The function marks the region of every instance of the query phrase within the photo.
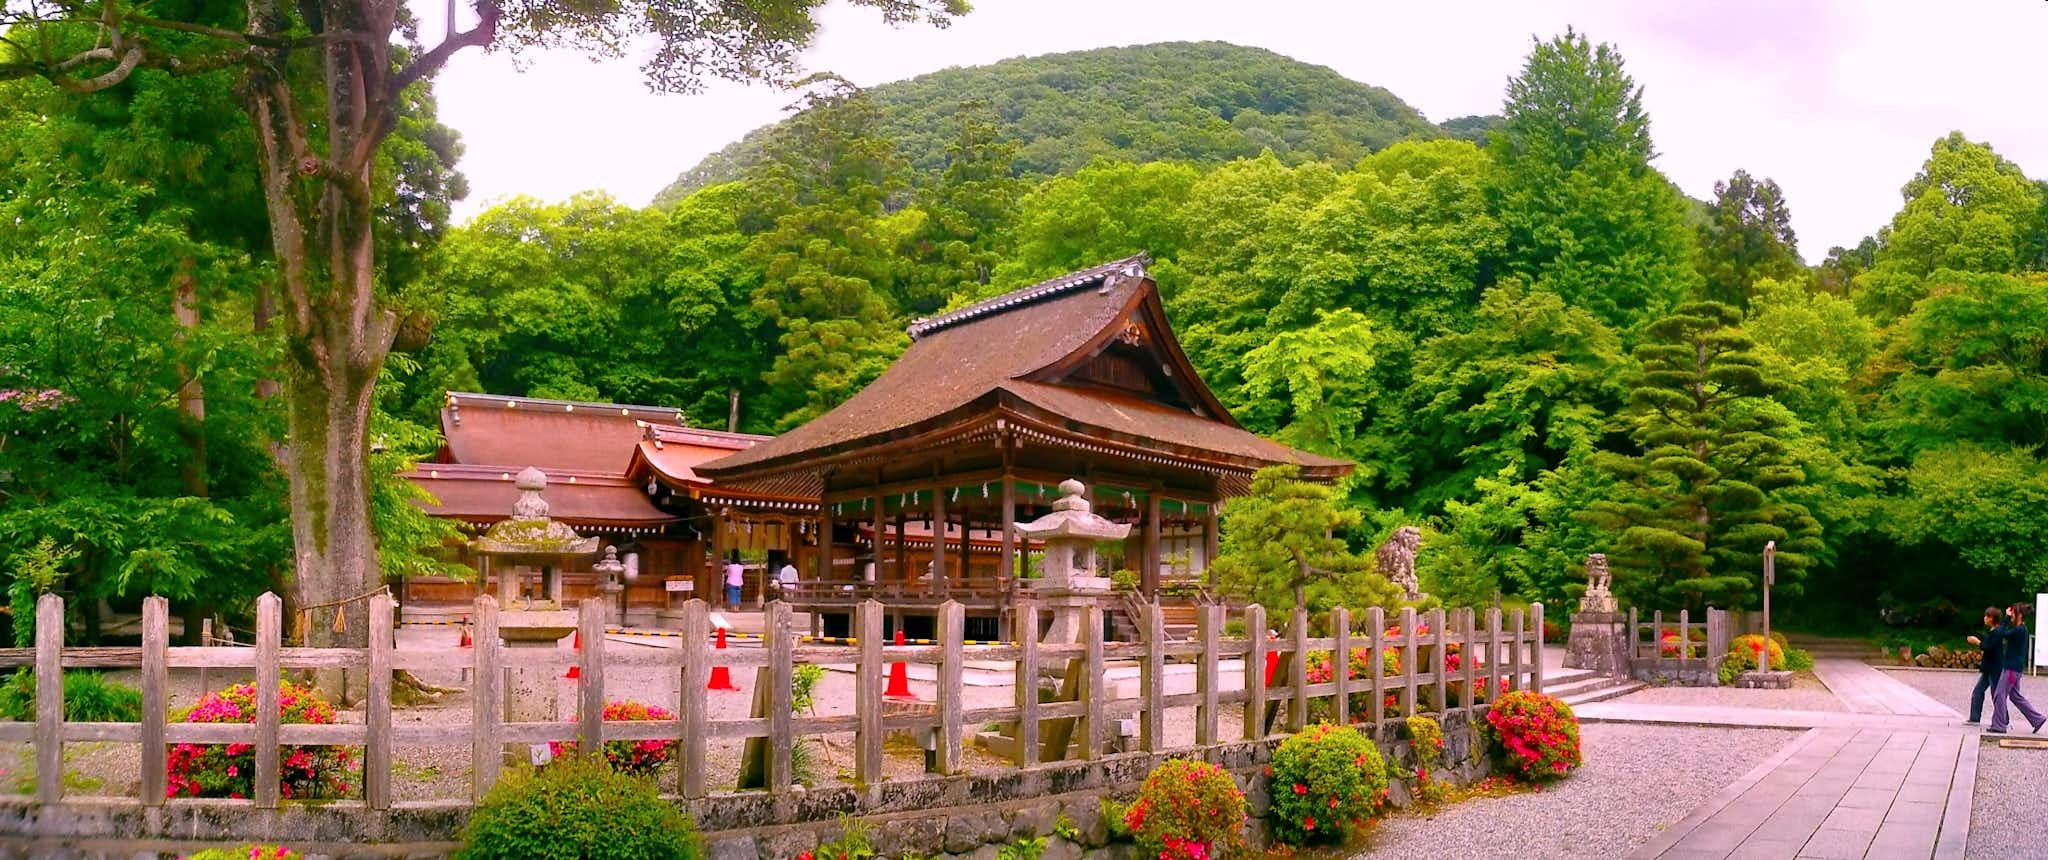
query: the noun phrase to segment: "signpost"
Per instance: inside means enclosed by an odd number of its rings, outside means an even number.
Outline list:
[[[1772,669],[1769,663],[1770,629],[1770,592],[1775,579],[1775,541],[1768,541],[1763,552],[1763,596],[1762,601],[1763,629],[1763,646],[1758,652],[1758,671],[1767,672]]]

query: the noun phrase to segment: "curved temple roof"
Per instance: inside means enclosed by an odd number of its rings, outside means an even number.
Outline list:
[[[1349,472],[1351,463],[1289,448],[1243,430],[1195,374],[1167,324],[1154,281],[1143,270],[1149,259],[1141,254],[1064,275],[909,326],[912,345],[885,373],[844,403],[801,427],[723,458],[694,466],[695,473],[724,482],[790,472],[813,472],[825,462],[1001,413],[1022,429],[1082,438],[1119,451],[1240,471],[1281,463],[1299,463],[1309,477],[1333,478]],[[1161,399],[1068,378],[1075,370],[1119,340],[1148,348],[1173,396]]]

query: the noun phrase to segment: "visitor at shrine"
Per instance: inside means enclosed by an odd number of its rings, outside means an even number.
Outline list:
[[[729,609],[739,609],[743,582],[744,568],[740,561],[735,557],[729,561],[725,568],[725,578],[727,605]]]
[[[2003,619],[2003,611],[1996,607],[1986,607],[1982,618],[1987,630],[1983,637],[1973,635],[1966,638],[1970,644],[1979,646],[1982,653],[1980,663],[1980,677],[1971,694],[1968,724],[1978,724],[1981,719],[1985,695],[1994,689],[2002,669],[2002,652],[2000,639],[1997,634]]]
[[[2025,605],[2016,603],[2006,609],[2006,624],[1995,633],[2000,641],[2002,671],[1994,689],[1992,721],[1986,732],[2005,734],[2009,725],[2009,707],[2018,709],[2031,725],[2033,732],[2038,733],[2048,719],[2033,707],[2019,689],[2021,671],[2025,668],[2029,647],[2028,631],[2024,623]]]
[[[798,572],[793,562],[786,561],[784,565],[778,572],[777,581],[778,589],[785,597],[797,586]]]

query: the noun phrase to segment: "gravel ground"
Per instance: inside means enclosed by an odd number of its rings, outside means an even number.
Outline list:
[[[1551,858],[1621,858],[1736,780],[1796,736],[1794,732],[1589,723],[1580,729],[1585,763],[1573,776],[1541,791],[1494,798],[1477,798],[1439,809],[1434,814],[1399,815],[1385,822],[1372,834],[1361,857],[1490,857],[1508,855]]]
[[[1650,687],[1610,700],[1617,704],[1671,705],[1758,708],[1779,710],[1846,711],[1846,706],[1811,673],[1800,673],[1795,678],[1793,687],[1786,690],[1756,689],[1741,689],[1730,687]]]
[[[1968,854],[1971,858],[2048,858],[2048,830],[2044,830],[2044,822],[2048,822],[2048,793],[2040,789],[2048,779],[2048,750],[2006,749],[1987,742],[1981,749],[1973,801]]]

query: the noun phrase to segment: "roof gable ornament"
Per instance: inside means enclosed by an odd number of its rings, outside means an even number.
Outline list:
[[[992,298],[931,318],[916,319],[905,331],[914,341],[942,329],[1089,287],[1096,287],[1101,293],[1107,293],[1121,277],[1147,277],[1146,266],[1151,260],[1148,254],[1140,254],[1064,275]]]

